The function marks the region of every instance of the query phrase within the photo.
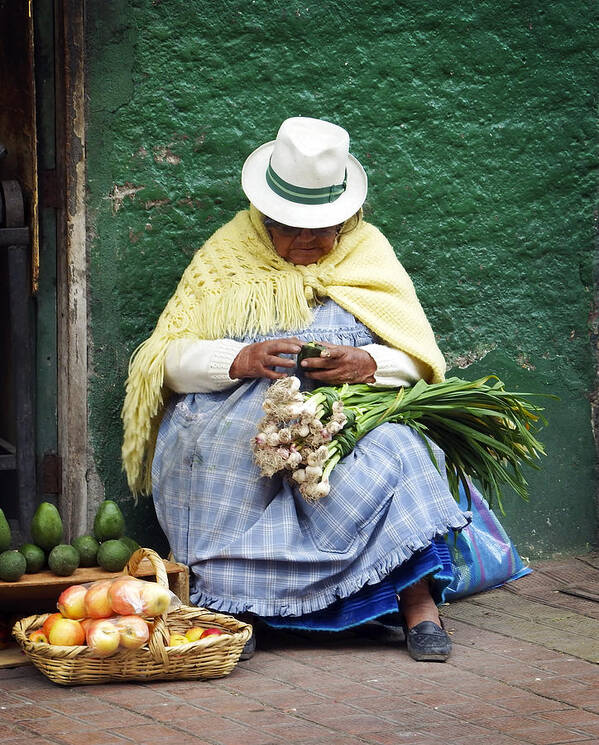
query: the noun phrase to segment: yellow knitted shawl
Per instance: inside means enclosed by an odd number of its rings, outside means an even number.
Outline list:
[[[151,493],[151,464],[157,431],[164,403],[170,392],[163,384],[165,354],[169,341],[183,337],[210,339],[298,331],[311,324],[313,303],[320,297],[329,297],[352,314],[388,344],[402,350],[426,364],[431,382],[443,380],[445,363],[410,280],[384,236],[372,225],[360,220],[354,229],[343,232],[335,248],[317,263],[307,266],[293,265],[277,255],[257,209],[251,205],[214,233],[194,257],[185,271],[175,292],[162,313],[152,334],[132,355],[122,415],[124,426],[122,457],[130,488],[135,493]]]

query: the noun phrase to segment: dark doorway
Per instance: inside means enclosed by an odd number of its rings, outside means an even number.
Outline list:
[[[0,26],[2,30],[2,43],[0,47],[0,76],[2,95],[0,113],[0,303],[0,505],[11,524],[15,538],[20,539],[25,532],[37,500],[35,442],[35,370],[34,361],[35,339],[34,295],[37,289],[39,236],[38,231],[37,147],[34,60],[33,20],[27,3],[13,3],[8,0],[1,0],[0,5]]]
[[[55,0],[24,1],[0,0],[0,82],[2,93],[0,110],[0,504],[11,525],[14,546],[29,538],[29,524],[36,506],[42,499],[58,502],[60,487],[60,460],[58,456],[57,411],[57,247],[59,243],[58,217],[62,190],[57,187],[57,153],[60,149],[57,121],[57,82],[62,76],[55,73],[55,61],[59,58],[55,35],[57,9]]]

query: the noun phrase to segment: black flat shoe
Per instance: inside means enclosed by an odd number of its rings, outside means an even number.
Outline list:
[[[256,635],[254,630],[250,638],[247,642],[246,642],[239,658],[240,661],[245,661],[250,659],[254,656],[256,649]]]
[[[256,629],[257,617],[252,614],[246,613],[232,615],[233,617],[242,622],[252,626],[252,633],[250,639],[245,643],[238,661],[245,661],[251,659],[254,655],[256,651]]]
[[[404,625],[404,630],[408,652],[413,659],[417,661],[434,661],[443,662],[447,660],[451,652],[452,644],[448,634],[442,627],[431,621],[423,621],[408,630]]]

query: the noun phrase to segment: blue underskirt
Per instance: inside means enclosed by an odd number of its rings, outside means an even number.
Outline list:
[[[340,599],[333,604],[322,610],[296,617],[282,616],[261,617],[261,620],[273,628],[315,631],[340,631],[354,627],[389,614],[396,614],[400,609],[397,596],[404,589],[424,578],[429,577],[432,597],[438,605],[445,601],[445,592],[454,578],[452,559],[445,539],[437,536],[428,547],[415,553],[410,559],[399,566],[381,582],[365,586],[358,592],[346,598]]]

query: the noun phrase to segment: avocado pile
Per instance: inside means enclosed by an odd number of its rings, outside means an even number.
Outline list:
[[[63,543],[63,524],[58,510],[52,503],[42,502],[34,514],[30,528],[32,542],[21,545],[18,550],[10,549],[11,541],[10,527],[2,510],[0,508],[0,581],[11,582],[19,580],[23,574],[38,572],[46,566],[57,576],[71,576],[78,567],[99,566],[107,571],[116,572],[122,570],[132,554],[139,546],[134,540],[124,535],[125,521],[121,510],[113,500],[105,500],[100,505],[94,520],[93,533],[73,539],[70,544]]]

